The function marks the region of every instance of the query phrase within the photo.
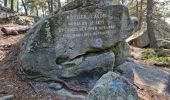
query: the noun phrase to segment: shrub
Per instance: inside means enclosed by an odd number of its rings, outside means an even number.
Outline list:
[[[168,64],[170,64],[170,61],[167,56],[166,58],[166,55],[163,55],[159,53],[162,52],[163,49],[145,49],[142,53],[142,59],[144,60],[153,61],[160,62]]]

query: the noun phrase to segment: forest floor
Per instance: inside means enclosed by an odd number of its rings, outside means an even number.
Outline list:
[[[170,66],[165,66],[167,67],[163,66],[158,66],[160,67],[153,65],[157,62],[151,61],[149,61],[141,59],[142,53],[145,49],[146,51],[146,49],[134,47],[133,46],[129,46],[131,47],[131,57],[135,63],[142,65],[144,65],[142,66],[148,68],[148,67],[152,68],[156,68],[157,70],[157,68],[166,72],[170,73]],[[160,94],[158,94],[158,91],[153,89],[148,86],[143,86],[140,84],[136,84],[139,82],[135,83],[140,89],[138,89],[138,94],[142,99],[143,100],[169,100],[169,98]],[[170,50],[167,49],[169,53],[170,53]]]
[[[2,32],[0,32],[0,97],[2,96],[6,96],[10,95],[14,96],[12,100],[70,100],[70,98],[64,98],[55,94],[46,92],[47,91],[41,91],[37,93],[34,91],[30,85],[20,79],[17,75],[17,67],[15,66],[19,66],[18,59],[17,61],[18,57],[19,46],[18,46],[22,40],[24,36],[24,34],[22,34],[14,36],[2,36]],[[141,89],[138,89],[139,96],[144,98],[141,100],[168,100],[167,97],[159,95],[153,90],[148,87],[139,85],[140,84],[135,84]],[[132,53],[133,57],[138,55],[142,50],[142,49],[137,48],[133,47],[132,49],[134,49]],[[152,65],[152,63],[149,63],[141,60],[135,59],[134,61],[141,64]],[[162,68],[162,69],[170,72],[170,69],[166,68]]]
[[[60,96],[56,95],[56,93],[51,93],[44,91],[39,91],[37,94],[29,84],[21,80],[21,78],[17,76],[17,70],[18,70],[16,66],[20,65],[19,64],[17,60],[18,58],[19,44],[22,39],[23,39],[24,35],[25,34],[22,34],[14,36],[2,36],[2,32],[0,30],[0,97],[7,96],[12,96],[14,97],[10,100],[70,100],[70,98],[64,98]]]

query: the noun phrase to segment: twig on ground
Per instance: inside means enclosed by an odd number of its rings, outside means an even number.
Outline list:
[[[6,93],[3,89],[1,92],[0,90],[0,94],[7,94],[7,91]]]
[[[8,100],[14,98],[14,95],[10,95],[6,96],[0,97],[0,100]]]

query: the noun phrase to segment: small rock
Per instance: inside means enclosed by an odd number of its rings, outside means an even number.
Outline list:
[[[163,62],[155,62],[154,65],[156,66],[163,67],[168,66],[168,64]]]
[[[169,49],[170,49],[170,40],[168,39],[158,39],[157,41],[158,47]]]
[[[50,85],[49,83],[49,88],[53,90],[58,90],[62,89],[63,85],[59,83],[51,83]]]
[[[98,81],[94,87],[89,93],[87,99],[88,100],[138,100],[138,96],[136,90],[133,86],[125,77],[121,76],[120,75],[113,72],[108,72],[108,73],[102,76]]]
[[[10,100],[15,97],[13,96],[15,95],[10,95],[1,97],[0,96],[0,100]]]

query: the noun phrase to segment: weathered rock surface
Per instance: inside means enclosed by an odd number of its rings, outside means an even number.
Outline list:
[[[35,16],[15,16],[15,23],[19,25],[26,25],[33,26],[39,19],[40,21],[40,18]]]
[[[127,79],[132,80],[135,82],[133,83],[137,83],[139,84],[148,86],[155,90],[157,90],[157,91],[159,94],[168,95],[170,94],[170,75],[169,73],[158,68],[153,67],[149,66],[151,67],[144,67],[143,65],[137,64],[133,62],[125,62],[125,63],[117,67],[125,73],[121,74],[122,75],[126,77]]]
[[[137,47],[142,47],[140,48],[145,47],[149,45],[149,40],[148,35],[146,31],[147,30],[140,30],[136,32],[125,41],[129,42],[129,44]]]
[[[113,69],[114,65],[115,58],[114,53],[110,50],[116,46],[118,42],[124,41],[125,39],[131,35],[134,28],[135,27],[133,21],[130,19],[127,7],[120,5],[113,5],[107,0],[95,0],[91,1],[85,0],[76,0],[75,3],[69,3],[68,5],[64,6],[62,10],[39,21],[35,27],[31,29],[28,33],[24,42],[21,48],[20,58],[21,62],[21,69],[23,73],[27,76],[33,76],[34,78],[45,77],[49,77],[49,76],[61,78],[70,78],[78,76],[84,73],[89,73],[98,72],[103,74]]]
[[[63,85],[62,87],[62,84],[58,83],[50,83],[49,86],[50,89],[54,90],[58,90],[62,89]]]
[[[134,74],[133,67],[132,67],[134,64],[135,63],[125,62],[124,63],[120,65],[115,69],[121,72],[118,73],[125,77],[132,83],[134,83]]]
[[[88,95],[87,100],[138,100],[138,96],[136,91],[132,84],[128,81],[125,77],[121,76],[120,75],[113,72],[108,72],[108,73],[102,76],[98,81],[94,87],[90,92]]]
[[[131,52],[130,47],[128,43],[124,41],[125,42],[120,42],[116,44],[116,45],[113,49],[114,54],[115,52],[115,66],[117,66],[123,64],[130,56],[130,50]]]
[[[70,78],[70,77],[74,77],[79,75],[83,72],[93,71],[91,70],[96,69],[102,68],[103,69],[99,70],[98,71],[99,74],[101,70],[107,72],[109,70],[113,70],[114,62],[115,62],[115,58],[114,53],[110,52],[105,52],[107,53],[103,53],[96,55],[92,56],[84,57],[79,58],[70,62],[65,62],[61,65],[65,66],[66,66],[66,67],[62,69],[61,77]]]
[[[145,47],[149,46],[150,42],[149,44],[149,38],[147,32],[147,30],[145,29],[141,29],[143,30],[140,30],[136,32],[131,36],[127,39],[126,38],[126,42],[127,42],[131,45],[142,48]],[[168,49],[170,49],[170,36],[165,34],[161,34],[164,36],[160,37],[162,36],[159,36],[159,34],[156,34],[156,36],[158,47]]]
[[[159,47],[163,48],[170,49],[170,39],[158,39],[157,42]]]

